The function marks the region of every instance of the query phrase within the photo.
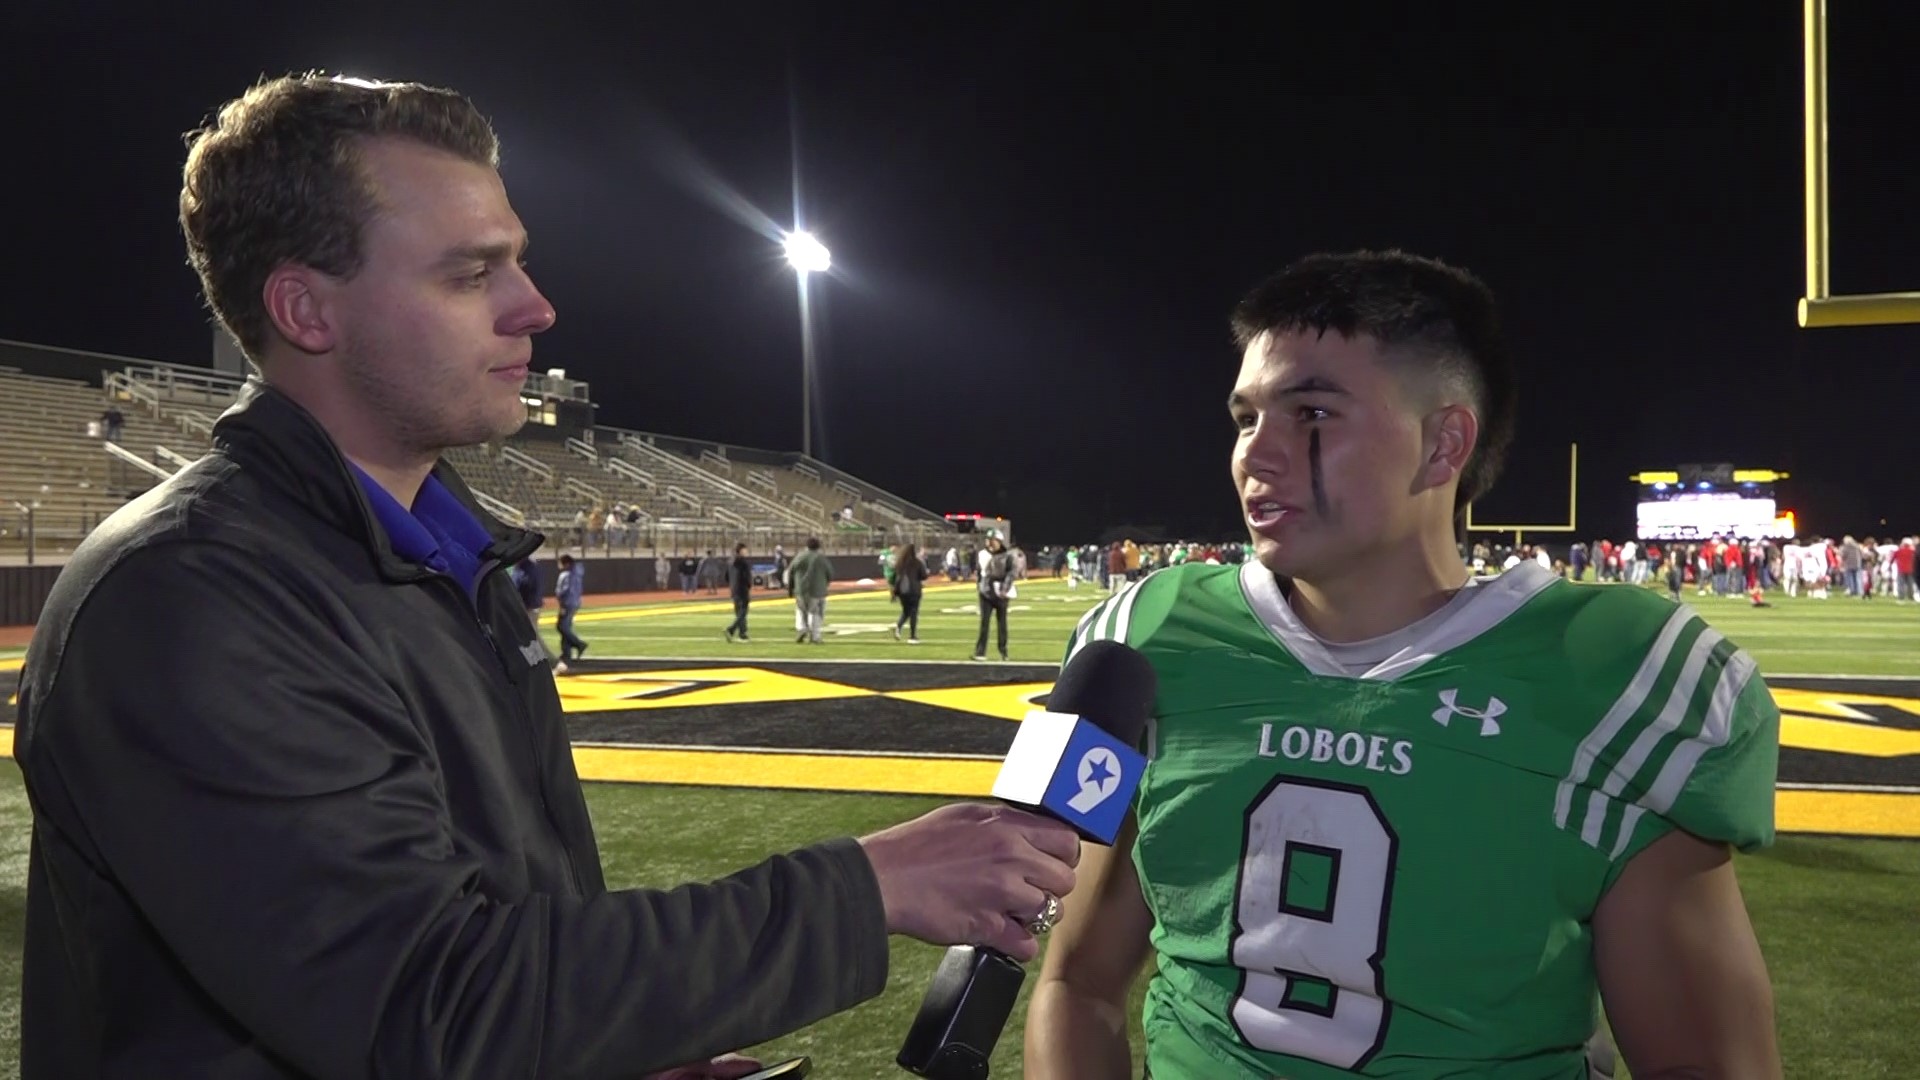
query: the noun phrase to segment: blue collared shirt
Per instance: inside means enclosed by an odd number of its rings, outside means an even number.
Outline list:
[[[476,517],[432,474],[426,478],[409,511],[355,463],[349,463],[375,517],[385,531],[394,552],[401,557],[455,579],[473,597],[482,555],[493,539]]]

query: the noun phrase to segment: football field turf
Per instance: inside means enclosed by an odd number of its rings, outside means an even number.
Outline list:
[[[768,855],[822,838],[866,832],[913,816],[953,795],[983,792],[1016,719],[1046,690],[1063,644],[1078,619],[1103,593],[1029,581],[1011,604],[1011,663],[970,663],[977,623],[970,586],[934,587],[924,601],[919,645],[895,641],[890,631],[897,610],[882,592],[830,599],[825,645],[796,644],[790,602],[774,597],[754,604],[747,645],[722,638],[732,612],[724,597],[664,595],[656,602],[584,611],[575,627],[591,644],[589,659],[561,680],[583,777],[635,781],[586,785],[610,886],[664,886],[721,876]],[[1890,836],[1920,836],[1920,684],[1903,684],[1920,675],[1920,605],[1842,599],[1783,601],[1768,609],[1688,595],[1709,621],[1756,655],[1784,711],[1782,767],[1781,840],[1767,852],[1738,858],[1739,873],[1774,981],[1781,1043],[1789,1077],[1920,1076],[1913,1020],[1920,1012],[1920,844]],[[941,950],[896,939],[888,990],[877,1000],[759,1049],[767,1059],[808,1053],[821,1077],[905,1076],[892,1061]],[[0,783],[0,988],[0,1075],[13,1075],[28,813],[16,772]],[[994,1056],[994,1077],[1020,1076],[1022,1000]]]

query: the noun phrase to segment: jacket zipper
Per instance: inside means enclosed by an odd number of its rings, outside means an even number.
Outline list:
[[[570,844],[554,817],[547,791],[546,765],[534,728],[533,719],[526,706],[522,692],[517,690],[511,671],[494,635],[479,608],[479,592],[492,571],[501,564],[497,559],[481,564],[475,579],[476,584],[474,596],[470,599],[462,592],[461,602],[473,619],[506,680],[527,737],[536,771],[536,789],[543,814],[559,843],[569,877],[580,897],[586,894]],[[445,575],[435,575],[444,579],[448,585],[458,590],[458,584]]]

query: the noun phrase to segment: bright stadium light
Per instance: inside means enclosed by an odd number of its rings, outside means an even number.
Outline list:
[[[790,265],[801,274],[823,272],[829,269],[831,262],[830,251],[815,237],[807,231],[796,231],[788,236],[784,242],[785,255]]]
[[[812,389],[815,360],[815,345],[809,291],[810,274],[827,272],[831,264],[830,252],[814,235],[803,229],[797,229],[786,236],[783,246],[787,261],[796,271],[802,338],[802,455],[812,457]]]

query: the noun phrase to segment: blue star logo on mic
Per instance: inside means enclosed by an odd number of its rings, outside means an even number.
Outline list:
[[[1079,813],[1086,813],[1112,796],[1120,784],[1120,763],[1112,751],[1103,746],[1094,746],[1081,757],[1077,769],[1080,791],[1068,801],[1068,806]]]

